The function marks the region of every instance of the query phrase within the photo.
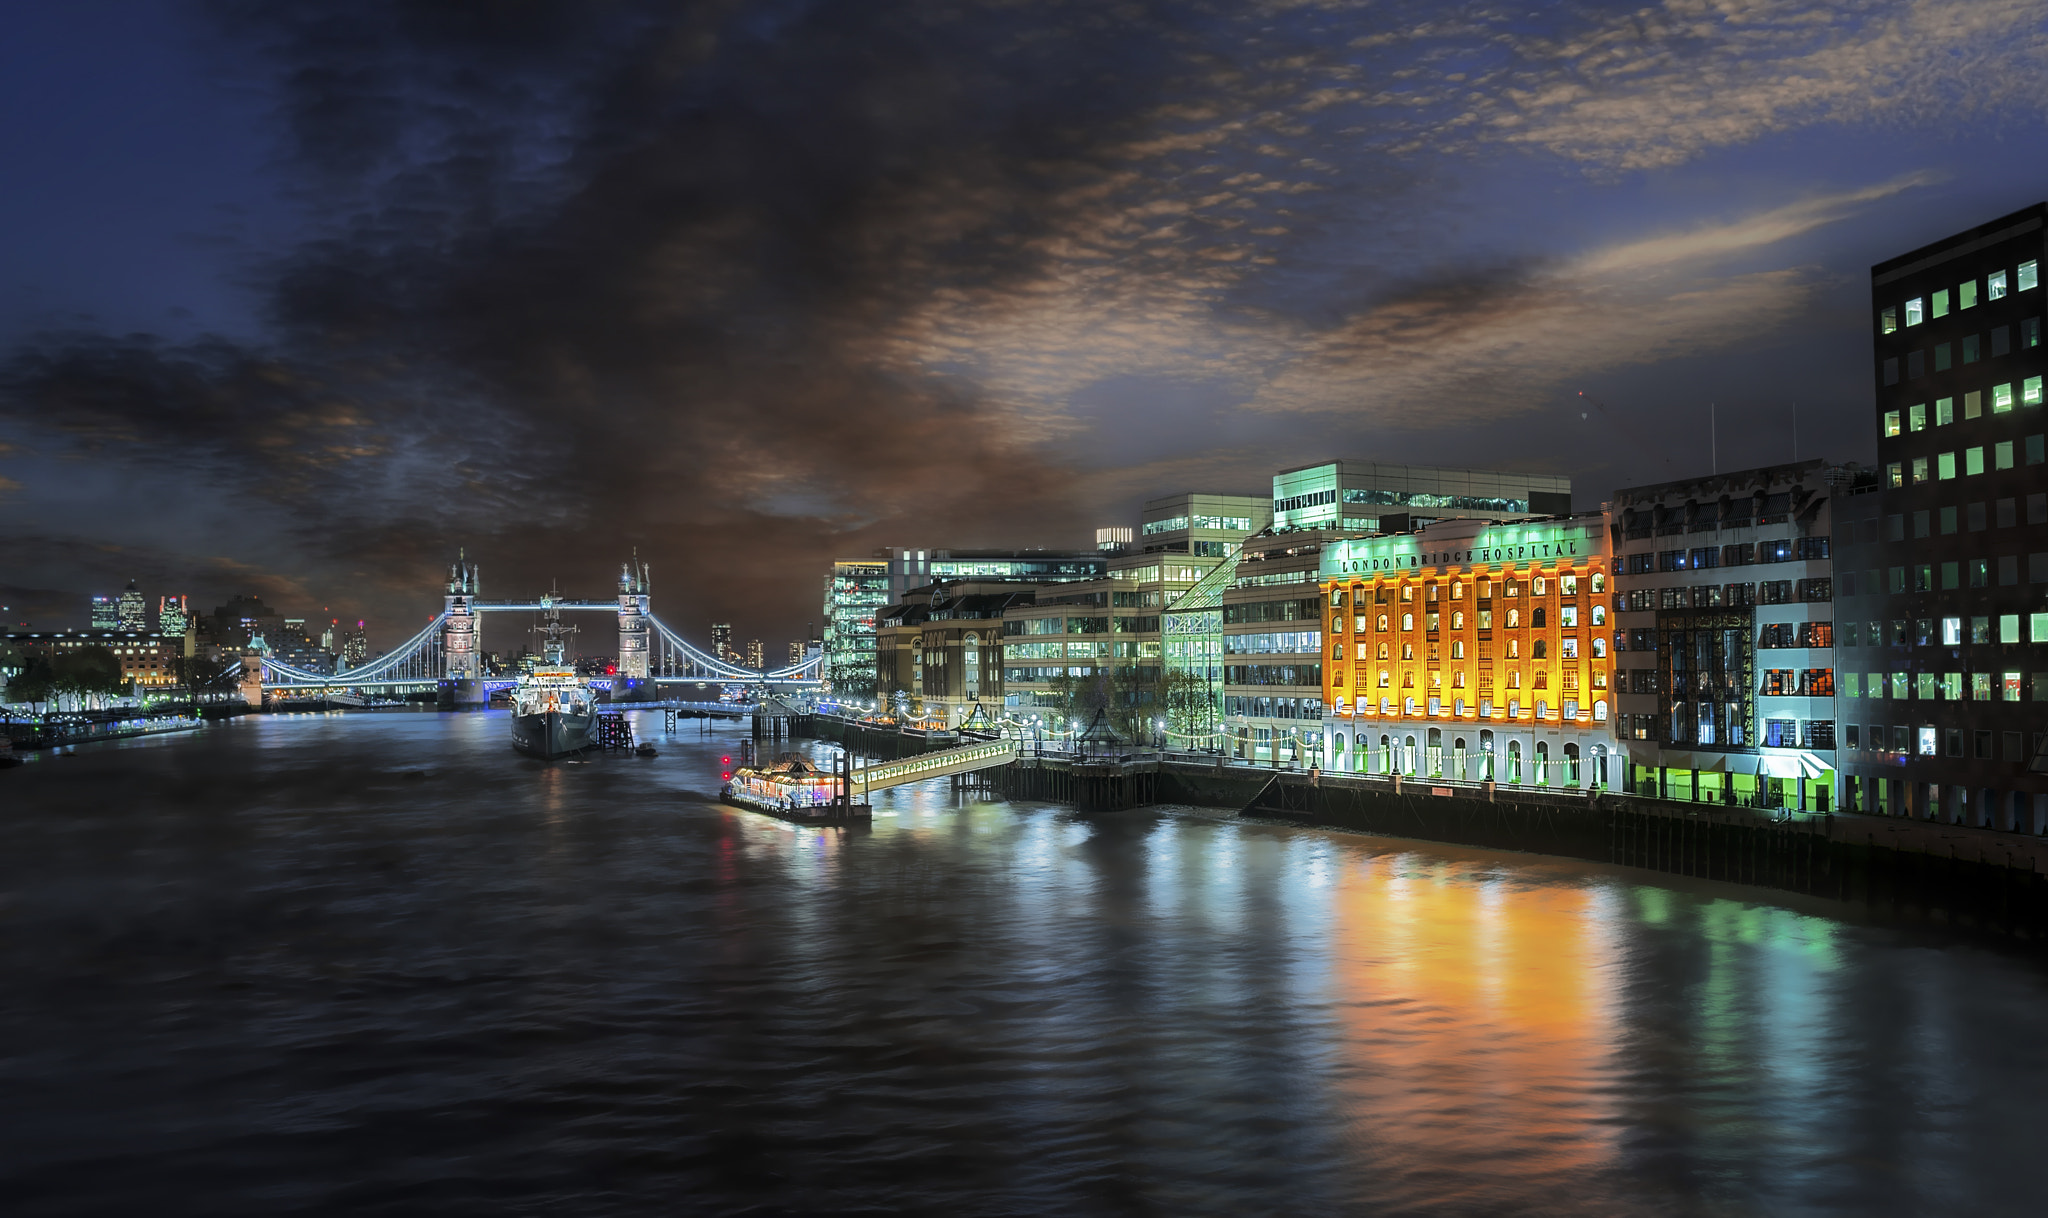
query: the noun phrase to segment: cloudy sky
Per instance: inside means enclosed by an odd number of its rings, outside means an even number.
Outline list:
[[[1273,470],[1335,456],[1568,473],[1589,509],[1616,487],[1706,472],[1709,404],[1718,404],[1722,468],[1809,456],[1869,460],[1868,265],[2048,195],[2048,0],[1715,0],[1518,6],[1394,0],[472,1],[89,0],[9,9],[0,59],[0,604],[40,627],[82,626],[84,597],[136,578],[148,594],[259,592],[288,611],[366,618],[387,643],[435,610],[439,573],[460,545],[483,564],[487,594],[598,593],[633,548],[655,564],[657,613],[701,640],[715,617],[779,650],[815,618],[822,564],[881,546],[1083,545],[1150,496],[1187,489],[1264,494]]]

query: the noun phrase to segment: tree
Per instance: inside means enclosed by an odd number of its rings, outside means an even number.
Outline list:
[[[41,715],[44,710],[43,704],[48,702],[57,691],[55,670],[48,656],[38,654],[24,657],[22,670],[10,681],[7,687],[9,701],[29,703],[34,714]]]
[[[90,646],[59,656],[54,662],[54,686],[59,692],[77,696],[81,701],[117,695],[125,691],[128,684],[119,659],[106,647]]]

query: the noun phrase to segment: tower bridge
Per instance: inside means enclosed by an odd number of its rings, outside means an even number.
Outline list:
[[[622,564],[614,600],[569,599],[553,592],[531,599],[494,601],[481,599],[476,565],[462,558],[449,568],[441,611],[416,634],[385,655],[333,674],[313,672],[263,654],[260,658],[260,685],[283,690],[323,690],[401,693],[440,688],[456,705],[486,702],[489,688],[500,684],[484,674],[479,628],[482,614],[513,612],[601,612],[615,616],[618,636],[616,677],[593,682],[620,692],[632,686],[649,691],[649,697],[666,699],[684,684],[763,684],[783,691],[818,687],[820,656],[778,668],[754,669],[727,661],[697,647],[652,613],[649,565],[634,559]],[[251,655],[243,663],[248,677],[256,677],[259,657]]]

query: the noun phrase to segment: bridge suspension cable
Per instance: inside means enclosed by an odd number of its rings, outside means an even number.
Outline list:
[[[436,615],[420,632],[392,651],[353,669],[342,670],[332,674],[321,674],[283,663],[266,654],[262,659],[267,678],[281,684],[330,685],[344,683],[375,683],[379,681],[430,681],[439,679],[438,665],[418,664],[414,662],[432,659],[440,650],[440,632],[446,621],[446,613]],[[418,671],[404,672],[407,667],[415,667]]]

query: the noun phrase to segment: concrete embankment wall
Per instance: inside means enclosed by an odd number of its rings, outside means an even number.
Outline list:
[[[1842,815],[1774,821],[1769,813],[1740,809],[1717,809],[1603,793],[1596,799],[1570,793],[1498,792],[1493,800],[1462,790],[1437,795],[1427,785],[1395,792],[1387,785],[1326,778],[1312,786],[1305,774],[1212,773],[1198,768],[1168,766],[1159,787],[1162,801],[1237,808],[1251,815],[1469,846],[1543,853],[1708,879],[1753,884],[1862,904],[1919,919],[1973,926],[2048,943],[2048,847],[2033,839],[1937,823]]]
[[[907,734],[892,728],[876,728],[825,716],[797,716],[790,719],[790,738],[810,737],[840,744],[858,756],[878,760],[894,760],[955,747],[962,742],[958,739]]]

